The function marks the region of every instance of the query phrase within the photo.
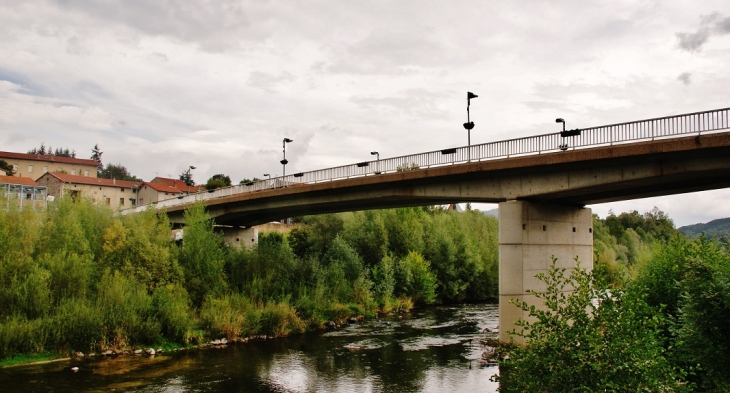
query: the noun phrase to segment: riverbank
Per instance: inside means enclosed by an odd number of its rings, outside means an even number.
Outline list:
[[[0,369],[0,382],[7,391],[138,391],[280,392],[285,391],[417,391],[426,393],[448,391],[471,391],[496,392],[496,385],[488,379],[498,371],[497,366],[482,366],[479,362],[482,350],[479,340],[484,329],[497,327],[497,304],[466,304],[417,308],[406,314],[391,314],[353,324],[347,324],[336,330],[230,344],[225,347],[207,347],[193,350],[165,351],[160,355],[81,358],[73,358],[68,361]]]

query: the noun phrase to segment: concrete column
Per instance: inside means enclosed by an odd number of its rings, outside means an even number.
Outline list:
[[[243,248],[250,249],[258,244],[258,236],[259,230],[255,227],[244,228],[234,227],[215,227],[216,231],[222,233],[224,242],[231,246],[239,249]]]
[[[508,332],[515,328],[514,324],[519,318],[527,319],[529,315],[509,302],[514,299],[541,306],[533,295],[527,295],[525,290],[544,291],[547,287],[534,276],[540,273],[546,273],[551,261],[551,256],[556,256],[556,266],[571,269],[575,267],[575,259],[577,255],[582,268],[593,269],[593,225],[591,209],[578,207],[535,203],[523,201],[508,201],[499,204],[499,293],[500,342],[510,342]]]

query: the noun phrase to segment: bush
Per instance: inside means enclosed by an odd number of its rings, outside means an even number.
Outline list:
[[[162,334],[166,337],[177,342],[186,343],[193,326],[193,321],[190,308],[190,301],[187,293],[183,287],[177,284],[170,284],[156,288],[153,294],[153,302],[154,312],[161,324]]]
[[[529,292],[542,302],[542,307],[529,306],[526,302],[516,302],[517,306],[528,312],[532,321],[519,320],[516,325],[523,330],[510,332],[525,339],[526,347],[513,345],[509,349],[509,358],[502,363],[504,371],[500,377],[500,392],[615,391],[643,391],[660,392],[681,391],[683,387],[680,381],[684,374],[669,365],[663,345],[661,333],[661,316],[653,313],[640,294],[618,290],[609,291],[600,283],[595,282],[591,274],[577,266],[568,277],[565,269],[555,268],[555,258],[546,275],[541,273],[537,277],[548,285],[545,293]],[[573,292],[563,292],[569,288],[574,288]]]

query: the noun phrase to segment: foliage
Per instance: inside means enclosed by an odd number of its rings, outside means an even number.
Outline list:
[[[14,176],[15,172],[13,166],[8,163],[4,160],[0,159],[0,171],[2,171],[8,176]]]
[[[684,387],[680,380],[684,373],[671,366],[667,360],[661,333],[662,315],[655,315],[639,293],[609,290],[579,265],[567,276],[566,269],[556,268],[554,259],[546,274],[538,274],[538,278],[547,285],[546,292],[528,292],[536,297],[539,306],[516,300],[516,305],[531,316],[529,320],[518,320],[516,330],[511,333],[525,339],[526,347],[515,345],[509,349],[509,355],[503,363],[503,372],[499,379],[501,392],[608,391],[647,391],[658,392],[681,391]],[[564,292],[569,288],[573,288],[572,292]]]
[[[229,176],[221,174],[216,174],[209,178],[205,186],[207,190],[212,190],[225,187],[231,186],[232,182]]]
[[[91,151],[92,151],[91,159],[98,162],[98,171],[99,171],[103,170],[104,166],[102,162],[102,157],[103,153],[100,149],[98,145],[99,144],[95,144]]]
[[[55,150],[51,147],[46,148],[44,143],[42,142],[39,148],[35,148],[29,149],[28,154],[51,155],[62,157],[68,157],[75,158],[76,154],[75,150],[70,150],[67,148],[56,148]]]
[[[193,186],[196,184],[195,183],[192,177],[192,173],[191,170],[196,168],[192,166],[190,166],[187,170],[183,171],[179,176],[179,179],[184,182],[187,186]]]
[[[139,182],[143,180],[135,176],[130,173],[126,167],[119,163],[113,164],[108,163],[104,168],[98,171],[98,178],[115,179],[129,181],[135,181]]]
[[[671,362],[677,366],[694,372],[687,379],[697,385],[697,391],[725,391],[730,384],[730,378],[725,371],[730,364],[730,336],[726,322],[730,315],[730,256],[720,243],[702,237],[695,240],[676,238],[658,252],[653,260],[639,267],[633,284],[637,291],[641,291],[655,311],[671,322],[664,332],[669,344],[673,348]]]
[[[179,252],[179,262],[184,270],[184,285],[195,307],[200,307],[206,295],[218,296],[223,294],[227,286],[224,273],[225,257],[225,251],[222,247],[223,242],[221,237],[212,231],[212,222],[205,212],[202,202],[196,202],[192,207],[186,210],[184,215],[186,225],[184,229],[184,240]]]

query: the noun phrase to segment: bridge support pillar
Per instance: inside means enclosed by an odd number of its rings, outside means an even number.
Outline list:
[[[529,314],[509,303],[511,298],[541,307],[534,295],[527,295],[526,290],[543,291],[547,288],[544,283],[534,277],[539,273],[546,273],[551,261],[551,256],[556,256],[556,266],[571,269],[575,267],[575,256],[579,259],[582,268],[592,269],[593,261],[593,223],[591,209],[572,206],[545,204],[522,201],[508,201],[499,204],[499,299],[500,341],[509,342],[510,338],[507,332],[515,329],[514,323],[520,318],[527,319]],[[514,340],[521,344],[518,337]]]

